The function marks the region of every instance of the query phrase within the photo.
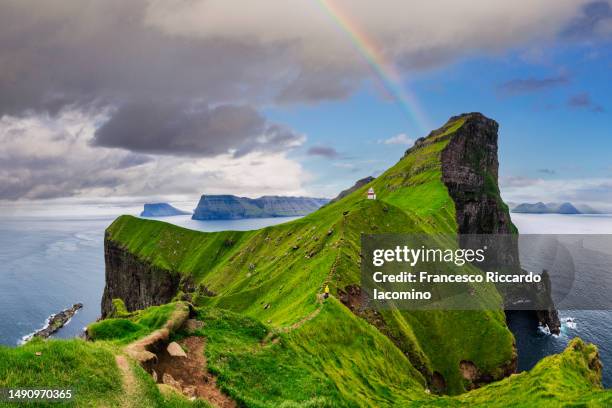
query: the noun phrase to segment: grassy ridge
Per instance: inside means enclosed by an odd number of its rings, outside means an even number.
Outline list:
[[[160,328],[164,325],[176,308],[175,303],[171,303],[159,306],[155,306],[139,311],[132,313],[118,312],[118,317],[109,318],[101,321],[90,324],[87,328],[89,338],[95,341],[104,340],[112,340],[119,344],[127,344],[139,338],[143,337]],[[123,306],[123,302],[116,300],[115,305],[119,303]]]
[[[147,221],[127,216],[120,217],[108,228],[108,237],[143,260],[176,273],[191,276],[218,295],[213,297],[198,297],[199,305],[215,306],[246,314],[277,327],[290,326],[317,309],[316,294],[320,293],[325,283],[329,283],[333,292],[360,281],[360,234],[389,232],[448,233],[456,231],[454,204],[441,179],[440,154],[456,130],[465,122],[463,118],[446,125],[417,150],[410,153],[371,183],[347,196],[299,220],[250,232],[201,233],[154,221]],[[396,343],[425,372],[439,371],[446,381],[448,393],[458,393],[466,390],[458,369],[460,360],[472,360],[482,371],[492,371],[508,362],[513,356],[512,335],[505,326],[503,311],[463,312],[386,313],[385,322],[389,332],[397,334]],[[378,195],[378,200],[365,200],[365,191],[372,186]],[[490,335],[486,342],[481,337],[482,332]],[[317,324],[325,324],[320,318]]]

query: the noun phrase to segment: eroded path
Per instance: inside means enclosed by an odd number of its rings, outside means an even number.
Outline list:
[[[123,392],[122,397],[120,403],[122,407],[130,407],[135,406],[131,403],[134,399],[138,392],[137,389],[138,386],[128,359],[125,355],[116,355],[115,357],[117,365],[120,371],[122,376]]]
[[[184,350],[187,355],[186,357],[172,357],[165,349],[157,354],[157,363],[153,367],[156,373],[158,383],[164,383],[177,389],[188,397],[194,397],[204,399],[214,406],[220,408],[233,408],[237,406],[235,401],[221,391],[217,385],[215,377],[208,372],[206,358],[204,352],[206,342],[205,338],[197,336],[191,336],[183,339],[178,342]]]

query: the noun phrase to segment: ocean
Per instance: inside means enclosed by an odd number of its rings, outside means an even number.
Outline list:
[[[100,304],[105,282],[103,245],[104,229],[115,219],[111,217],[92,217],[54,218],[22,217],[0,218],[0,344],[13,346],[18,344],[23,337],[43,327],[48,317],[78,302],[83,303],[83,308],[77,312],[70,322],[57,332],[54,337],[67,338],[78,336],[86,325],[100,317]],[[292,220],[298,217],[285,217],[237,220],[211,221],[191,220],[190,215],[159,218],[158,219],[192,229],[206,231],[235,230],[251,230]]]
[[[59,218],[13,217],[0,218],[0,344],[14,346],[25,336],[42,327],[50,314],[58,312],[79,301],[85,305],[54,337],[67,338],[79,335],[87,324],[97,319],[100,314],[100,301],[104,286],[103,232],[115,217],[63,217]],[[510,316],[509,325],[516,338],[519,357],[519,370],[529,370],[544,356],[562,351],[571,338],[578,336],[598,346],[604,367],[604,386],[611,387],[612,381],[612,311],[559,311],[563,324],[560,336],[552,336],[538,329],[536,323],[522,316]],[[512,214],[512,218],[521,233],[587,234],[612,234],[612,215],[558,215]],[[159,219],[188,228],[205,231],[236,230],[250,230],[289,221],[295,218],[276,218],[218,221],[196,221],[187,216],[176,216]]]
[[[537,322],[521,314],[513,313],[509,315],[508,322],[510,328],[514,334],[518,351],[518,371],[529,370],[545,356],[562,352],[572,338],[579,337],[598,346],[601,360],[603,364],[603,386],[609,389],[612,384],[612,311],[602,310],[559,310],[559,314],[562,325],[560,335],[556,336],[548,334],[537,327]],[[612,234],[612,215],[571,215],[549,214],[522,214],[512,213],[512,219],[521,234]]]

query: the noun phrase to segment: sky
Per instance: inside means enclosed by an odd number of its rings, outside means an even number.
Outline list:
[[[362,177],[377,175],[396,162],[416,139],[443,125],[450,116],[477,110],[499,122],[500,185],[504,199],[511,202],[570,201],[612,211],[612,135],[610,131],[612,47],[612,1],[541,0],[516,6],[509,2],[438,0],[427,2],[399,0],[311,0],[250,2],[221,0],[45,1],[8,0],[0,3],[0,209],[5,213],[28,212],[38,207],[74,208],[79,205],[119,208],[157,200],[193,206],[201,194],[233,194],[253,197],[272,194],[332,197]]]

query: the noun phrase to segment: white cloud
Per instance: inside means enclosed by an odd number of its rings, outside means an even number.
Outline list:
[[[303,184],[311,178],[298,162],[288,158],[284,152],[254,152],[235,158],[230,153],[218,155],[212,158],[188,159],[169,156],[139,155],[123,150],[91,146],[96,125],[104,114],[89,116],[77,111],[67,111],[53,118],[30,117],[20,118],[5,116],[0,121],[0,199],[47,199],[72,196],[81,197],[120,197],[139,196],[144,197],[177,195],[196,197],[203,193],[225,193],[255,196],[266,194],[304,194]]]
[[[612,211],[612,178],[586,178],[564,179],[546,179],[523,177],[502,177],[500,180],[500,187],[504,200],[518,203],[527,202],[531,203],[538,202],[563,202],[567,201],[577,204],[588,204],[599,210]]]
[[[158,0],[151,2],[146,12],[145,23],[172,35],[196,38],[223,38],[255,44],[276,45],[291,45],[292,49],[299,51],[299,57],[304,65],[323,64],[331,68],[341,66],[349,69],[361,57],[354,52],[346,34],[336,25],[323,4],[328,4],[349,20],[349,25],[356,26],[374,42],[380,45],[380,51],[390,59],[398,59],[411,66],[423,66],[452,55],[468,51],[483,50],[495,51],[526,42],[551,39],[578,14],[580,9],[589,0],[543,0],[523,3],[520,8],[511,2],[438,0],[429,2],[398,0],[386,0],[375,2],[368,0],[328,0],[324,2],[305,0],[290,1],[272,0],[253,2],[242,2],[222,0],[209,0],[181,1]]]
[[[388,145],[412,145],[415,141],[414,139],[409,137],[406,134],[402,133],[384,140],[379,141],[379,143],[382,143]]]
[[[356,167],[355,165],[351,163],[341,162],[337,162],[332,164],[333,167],[344,169],[353,169]]]

